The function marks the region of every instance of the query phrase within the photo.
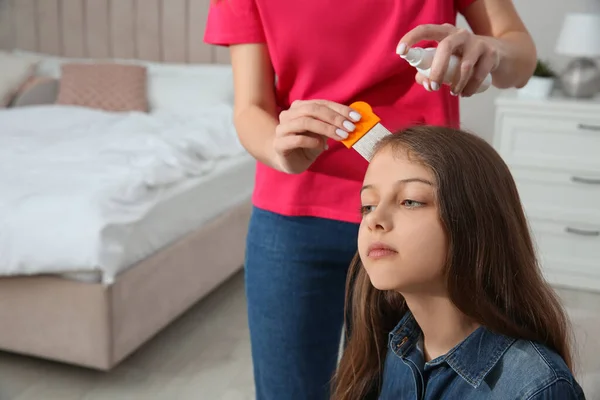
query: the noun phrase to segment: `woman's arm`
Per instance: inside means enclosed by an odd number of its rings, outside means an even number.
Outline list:
[[[494,85],[499,88],[522,87],[526,84],[535,69],[537,58],[535,44],[518,14],[511,0],[477,0],[462,12],[475,35],[480,35],[494,44],[499,62],[492,74]]]
[[[274,74],[267,48],[265,44],[241,44],[230,46],[231,61],[233,72],[235,97],[234,104],[234,122],[241,143],[247,151],[261,163],[274,167],[273,142],[278,121],[274,89]]]
[[[278,115],[274,89],[274,74],[266,44],[230,45],[231,63],[233,68],[235,97],[234,104],[234,121],[240,141],[247,151],[262,163],[280,171],[288,173],[299,173],[305,171],[326,148],[328,138],[338,141],[345,139],[355,128],[354,123],[362,118],[357,112],[344,105],[325,100],[294,101],[290,107]]]

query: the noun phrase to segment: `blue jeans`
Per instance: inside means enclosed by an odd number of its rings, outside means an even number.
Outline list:
[[[358,225],[349,223],[310,217],[288,217],[255,208],[251,217],[247,241],[245,269],[246,290],[256,393],[256,400],[328,400],[331,379],[336,367],[344,316],[344,295],[347,270],[356,249]]]

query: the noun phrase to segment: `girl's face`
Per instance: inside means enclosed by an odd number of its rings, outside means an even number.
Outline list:
[[[368,167],[361,193],[361,210],[363,215],[358,238],[358,249],[363,264],[374,287],[380,290],[393,290],[402,293],[445,293],[445,266],[448,247],[447,238],[440,219],[436,199],[436,182],[430,170],[421,164],[409,160],[407,155],[397,154],[385,148],[378,152]]]

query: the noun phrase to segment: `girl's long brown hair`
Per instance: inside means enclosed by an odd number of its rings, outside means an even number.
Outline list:
[[[463,313],[491,331],[515,338],[535,341],[547,346],[562,356],[569,368],[572,368],[568,320],[555,293],[542,277],[527,223],[514,180],[506,164],[491,146],[479,137],[465,132],[448,128],[419,126],[384,138],[376,149],[390,148],[395,152],[406,152],[432,170],[436,178],[439,213],[448,237],[447,288],[450,299]],[[333,383],[333,400],[356,400],[377,397],[381,383],[383,363],[386,355],[388,335],[407,310],[402,296],[395,292],[380,291],[373,288],[357,254],[352,262],[348,276],[346,306],[350,331],[346,347]]]

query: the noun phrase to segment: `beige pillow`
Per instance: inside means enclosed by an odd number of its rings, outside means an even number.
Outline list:
[[[20,107],[36,105],[44,105],[55,104],[58,95],[59,81],[56,79],[49,77],[33,76],[23,85],[14,99],[10,107]]]
[[[31,57],[24,57],[5,52],[0,52],[0,66],[1,70],[0,77],[0,109],[8,106],[23,84],[34,74],[38,61],[38,59]]]
[[[148,112],[147,89],[147,71],[145,66],[116,64],[117,63],[93,64],[80,64],[72,63],[63,65],[57,104],[66,105],[73,105],[98,109],[115,112],[137,111]]]

